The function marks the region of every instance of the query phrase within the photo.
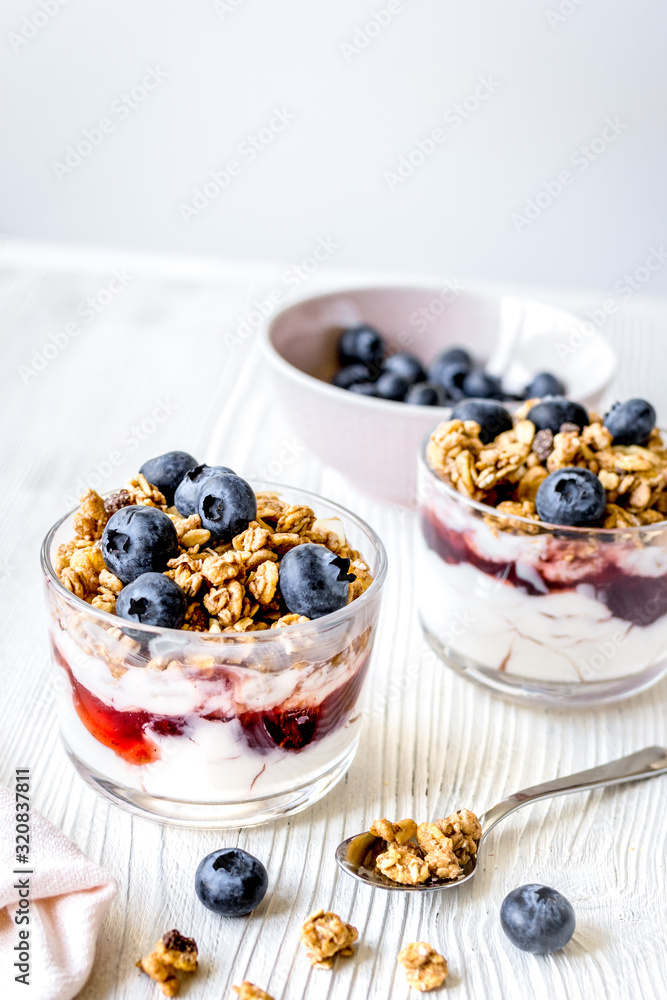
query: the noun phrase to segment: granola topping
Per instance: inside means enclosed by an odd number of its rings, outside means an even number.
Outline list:
[[[436,951],[429,943],[419,941],[411,943],[402,949],[397,960],[404,968],[407,981],[410,987],[421,992],[427,992],[438,988],[445,982],[448,972],[448,966],[445,958]]]
[[[350,957],[353,953],[352,945],[358,939],[358,932],[356,928],[344,922],[337,914],[320,909],[311,914],[303,924],[300,936],[301,942],[305,947],[312,966],[331,970],[334,956]]]
[[[268,993],[246,980],[240,986],[233,986],[232,988],[238,995],[240,1000],[274,1000]]]
[[[385,841],[386,850],[377,856],[376,868],[379,873],[400,884],[413,885],[421,884],[432,878],[456,880],[463,874],[465,867],[477,851],[482,832],[478,817],[466,808],[455,812],[445,818],[417,825],[414,820],[408,819],[393,823],[386,819],[375,820],[371,825],[369,832]]]
[[[175,997],[179,991],[181,980],[177,973],[192,973],[196,971],[198,966],[198,951],[195,939],[184,937],[178,930],[174,929],[167,932],[157,943],[151,953],[138,961],[136,965],[159,985],[164,997]]]

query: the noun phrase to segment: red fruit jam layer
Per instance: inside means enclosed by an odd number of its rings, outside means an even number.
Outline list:
[[[667,613],[667,576],[645,577],[627,573],[610,557],[605,559],[603,554],[592,560],[582,559],[580,567],[574,567],[570,552],[568,562],[568,581],[558,581],[551,578],[554,574],[544,575],[540,568],[563,560],[563,552],[558,539],[554,539],[553,552],[548,550],[540,562],[531,565],[543,582],[545,590],[539,589],[518,572],[516,563],[512,561],[495,561],[481,556],[464,533],[451,529],[430,509],[422,513],[421,526],[423,536],[429,548],[436,552],[444,562],[453,565],[467,563],[497,580],[521,590],[532,596],[543,596],[547,592],[573,591],[582,583],[594,588],[595,598],[607,606],[613,616],[639,626],[649,626]],[[590,563],[590,571],[585,567]]]
[[[277,747],[289,751],[299,751],[311,743],[323,738],[347,722],[357,702],[365,676],[369,659],[367,655],[353,675],[316,705],[283,707],[279,706],[265,712],[246,712],[231,716],[223,716],[216,713],[204,715],[205,719],[224,724],[235,719],[239,721],[248,748],[262,755]],[[188,733],[188,717],[158,715],[142,710],[118,710],[100,700],[76,679],[57,646],[52,642],[54,657],[67,673],[71,684],[74,707],[80,720],[93,737],[131,764],[148,764],[161,758],[160,750],[149,734],[181,736]]]

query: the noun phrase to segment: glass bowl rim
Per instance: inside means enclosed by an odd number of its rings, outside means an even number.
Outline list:
[[[348,519],[364,532],[373,546],[378,560],[378,565],[371,584],[360,596],[344,607],[327,615],[280,629],[233,633],[183,630],[140,624],[97,608],[75,595],[63,585],[56,573],[51,561],[50,550],[56,532],[79,508],[74,507],[60,518],[48,531],[42,543],[40,554],[41,567],[48,581],[54,585],[61,597],[103,622],[118,628],[130,628],[135,633],[145,633],[148,638],[163,635],[185,637],[193,641],[205,641],[207,645],[217,644],[221,645],[256,643],[279,643],[291,636],[307,637],[318,632],[324,627],[335,626],[353,618],[379,593],[386,578],[388,560],[385,547],[380,537],[366,521],[338,503],[300,487],[260,480],[248,480],[254,491],[293,491],[303,496],[329,505],[342,515],[343,526]],[[118,490],[114,490],[101,495],[105,497],[112,495]]]
[[[453,499],[487,516],[491,515],[506,522],[530,525],[534,530],[537,526],[543,534],[552,534],[556,532],[561,536],[568,534],[578,537],[598,536],[603,539],[621,538],[628,535],[649,534],[667,531],[667,517],[662,521],[649,524],[612,528],[558,525],[506,512],[468,497],[457,490],[449,483],[440,477],[430,464],[427,457],[427,450],[433,430],[425,437],[418,459],[437,486]],[[423,501],[418,493],[417,499],[419,504]]]

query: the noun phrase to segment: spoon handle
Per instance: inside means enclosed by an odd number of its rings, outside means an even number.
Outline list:
[[[491,808],[480,817],[482,828],[482,836],[486,835],[497,823],[511,813],[526,805],[539,800],[567,793],[586,790],[654,776],[667,772],[667,750],[657,746],[652,746],[603,765],[524,789],[510,796]]]

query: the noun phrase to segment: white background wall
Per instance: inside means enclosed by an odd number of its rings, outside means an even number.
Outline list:
[[[68,0],[3,0],[0,22],[3,91],[0,230],[13,237],[258,259],[301,260],[322,237],[337,243],[331,263],[486,279],[610,289],[667,239],[667,213],[664,196],[667,74],[665,6],[658,0],[393,0],[394,15],[374,39],[356,33],[388,0]],[[231,158],[240,170],[200,213],[185,220],[183,206]],[[445,139],[407,179],[391,186],[386,177],[436,127]],[[239,148],[248,136],[269,125],[276,107],[295,117],[252,161]],[[106,117],[112,129],[68,172],[54,166]],[[121,96],[140,85],[149,67],[166,77],[131,109]],[[601,136],[608,117],[621,123],[612,142],[598,141],[586,170],[579,149]],[[667,266],[654,257],[645,293],[667,293]],[[572,181],[550,202],[543,186],[568,169]],[[491,78],[493,93],[481,102],[472,97],[481,78]],[[516,219],[542,191],[530,225]],[[471,114],[464,121],[454,107],[467,99]]]

